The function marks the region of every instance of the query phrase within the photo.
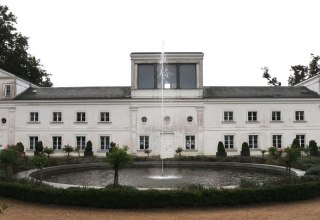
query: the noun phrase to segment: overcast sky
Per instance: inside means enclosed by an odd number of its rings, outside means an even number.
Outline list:
[[[262,78],[261,67],[269,67],[271,75],[277,77],[285,86],[290,72],[290,66],[300,64],[307,65],[310,60],[310,53],[320,55],[320,0],[310,0],[223,0],[219,1],[209,0],[97,0],[56,0],[52,1],[34,0],[2,0],[0,4],[6,5],[18,18],[17,28],[24,35],[29,37],[30,53],[40,59],[45,69],[52,75],[51,79],[55,86],[130,86],[130,52],[161,52],[163,40],[165,51],[172,52],[204,52],[204,86],[244,86],[267,85],[267,81]]]

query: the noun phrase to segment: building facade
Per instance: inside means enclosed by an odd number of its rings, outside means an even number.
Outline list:
[[[121,145],[128,145],[130,153],[145,156],[144,149],[151,149],[151,155],[160,155],[164,158],[173,157],[177,148],[182,147],[184,155],[215,155],[219,141],[223,142],[229,155],[240,155],[242,142],[248,142],[252,154],[260,155],[262,150],[274,146],[281,148],[289,146],[294,138],[298,139],[301,145],[307,145],[310,140],[320,141],[319,133],[320,129],[320,111],[319,80],[310,80],[303,84],[293,87],[251,87],[203,86],[203,53],[166,53],[164,61],[161,53],[131,53],[131,86],[123,87],[60,87],[44,88],[38,87],[5,71],[0,70],[0,84],[1,88],[0,113],[1,124],[0,131],[0,140],[1,148],[19,142],[23,142],[27,154],[33,154],[36,142],[41,140],[44,145],[55,149],[55,155],[63,155],[62,149],[64,145],[79,146],[83,151],[87,141],[92,140],[94,154],[103,157],[108,150],[111,141]]]

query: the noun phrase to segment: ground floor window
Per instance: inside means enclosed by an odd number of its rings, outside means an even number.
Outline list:
[[[305,135],[296,135],[296,139],[297,139],[300,145],[300,147],[305,147]]]
[[[36,145],[38,142],[38,136],[30,136],[29,138],[29,142],[30,150],[34,150]]]
[[[224,137],[224,141],[225,149],[233,149],[234,147],[234,135],[225,135]]]
[[[191,135],[187,135],[189,136],[186,136],[186,149],[195,149],[195,136]]]
[[[61,150],[62,142],[62,137],[60,136],[53,136],[52,139],[52,145],[54,150]]]
[[[108,136],[100,136],[100,146],[101,150],[108,150],[110,145],[110,137]]]
[[[141,150],[148,149],[149,149],[149,136],[140,136],[140,148]]]
[[[257,149],[258,147],[258,135],[249,135],[249,142],[248,144],[250,149]]]
[[[272,138],[272,142],[274,147],[278,148],[282,148],[282,135],[273,135]]]
[[[82,150],[85,150],[86,142],[86,137],[84,136],[77,136],[76,139],[76,147]]]

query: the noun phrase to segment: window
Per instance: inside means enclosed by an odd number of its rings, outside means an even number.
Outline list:
[[[11,97],[11,85],[5,85],[4,90],[5,97]]]
[[[100,112],[100,122],[109,122],[110,120],[109,115],[110,117],[109,112]]]
[[[257,149],[258,147],[258,135],[249,135],[249,142],[248,144],[250,149]]]
[[[273,111],[272,114],[272,121],[281,121],[281,112],[279,111]]]
[[[54,150],[61,150],[62,142],[62,137],[60,136],[53,136],[52,139],[52,145]]]
[[[85,150],[86,144],[86,137],[84,136],[77,136],[76,139],[76,147],[82,150]]]
[[[39,120],[39,113],[37,112],[30,112],[30,122],[38,122]]]
[[[149,149],[149,136],[140,136],[140,148],[141,150],[148,149]]]
[[[301,147],[305,147],[305,135],[296,135],[296,139],[297,139]]]
[[[62,113],[60,112],[53,112],[53,122],[61,122],[62,120]]]
[[[108,136],[100,136],[100,144],[101,150],[108,150],[110,145],[110,137]]]
[[[304,111],[295,111],[295,120],[298,121],[304,121]]]
[[[85,112],[77,112],[77,122],[85,122],[86,121]]]
[[[233,112],[231,111],[225,111],[224,114],[224,121],[233,121]]]
[[[38,142],[38,136],[30,136],[29,139],[29,144],[30,150],[34,150],[36,145]]]
[[[272,135],[272,145],[277,148],[281,148],[282,146],[282,135]]]
[[[155,64],[138,64],[138,88],[141,89],[155,89],[155,88],[159,89],[163,88],[168,89],[193,89],[197,88],[196,71],[196,64],[166,64],[162,66],[158,64],[154,63]]]
[[[224,137],[224,141],[225,149],[233,149],[234,147],[234,135],[225,135]]]
[[[195,136],[191,135],[187,135],[189,136],[186,136],[186,148],[187,150],[194,149],[195,149]]]
[[[257,121],[257,112],[255,111],[249,111],[248,114],[248,121]]]

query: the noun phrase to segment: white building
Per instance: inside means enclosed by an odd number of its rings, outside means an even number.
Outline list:
[[[173,156],[176,148],[180,147],[184,149],[183,155],[215,155],[219,141],[224,142],[228,155],[240,155],[242,142],[248,142],[251,149],[251,154],[261,154],[260,150],[274,146],[283,148],[289,146],[294,138],[298,139],[302,145],[307,145],[310,140],[320,141],[319,133],[320,129],[320,112],[319,77],[295,87],[231,87],[203,86],[203,53],[193,53],[166,53],[166,73],[162,84],[162,78],[159,69],[160,53],[131,53],[131,87],[90,87],[40,88],[5,71],[0,70],[0,120],[0,143],[3,149],[6,145],[21,142],[25,145],[26,153],[31,155],[37,141],[41,140],[44,145],[55,149],[55,154],[59,154],[64,145],[79,146],[84,150],[86,141],[92,140],[94,154],[103,156],[107,152],[111,141],[121,145],[127,145],[131,154],[144,155],[144,148],[152,149],[152,155]]]

